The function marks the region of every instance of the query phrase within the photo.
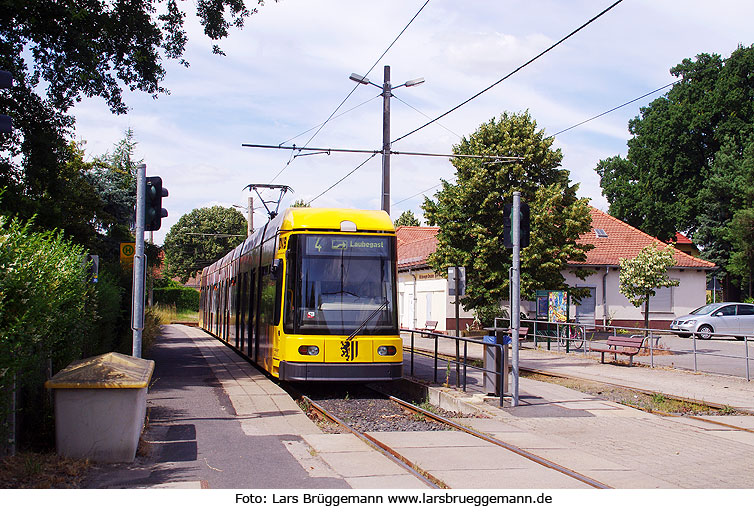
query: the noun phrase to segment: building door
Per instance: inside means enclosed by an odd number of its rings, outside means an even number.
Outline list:
[[[405,306],[405,320],[407,321],[407,325],[409,329],[415,329],[414,312],[414,297],[412,292],[408,292],[406,295],[407,297],[407,301],[404,306]]]
[[[575,319],[577,323],[585,325],[589,327],[593,327],[595,323],[596,291],[596,287],[586,287],[589,291],[589,296],[583,298],[577,303],[574,302],[576,308],[575,313]]]

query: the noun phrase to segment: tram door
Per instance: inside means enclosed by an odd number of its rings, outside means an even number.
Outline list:
[[[256,293],[257,289],[256,284],[256,270],[252,270],[250,273],[250,279],[247,299],[248,303],[247,349],[247,356],[252,357],[255,340],[256,330],[255,332],[256,318]]]
[[[247,273],[244,273],[241,278],[239,287],[240,291],[238,313],[238,324],[237,333],[239,341],[237,346],[243,352],[245,340],[246,307],[247,303],[246,297],[247,293]]]

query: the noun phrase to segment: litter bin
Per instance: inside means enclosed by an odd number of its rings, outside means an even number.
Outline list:
[[[139,439],[145,421],[147,388],[154,369],[154,361],[132,357],[112,352],[72,363],[45,383],[45,387],[54,390],[55,407],[56,445],[59,455],[75,458],[87,458],[97,462],[130,462],[134,460]]]
[[[495,346],[485,346],[484,353],[484,388],[488,395],[500,397],[501,393],[501,386],[503,394],[508,392],[508,383],[509,361],[508,352],[511,342],[511,337],[504,334],[503,330],[497,329],[497,336],[492,328],[491,335],[483,337],[483,341],[488,344],[502,343],[502,348]],[[506,371],[506,374],[502,375],[502,387],[501,384],[501,370]],[[500,355],[502,354],[503,361],[501,365]]]

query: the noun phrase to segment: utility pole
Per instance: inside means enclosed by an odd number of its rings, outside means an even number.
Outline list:
[[[390,65],[384,65],[384,77],[382,86],[373,83],[365,77],[352,73],[349,78],[361,84],[368,84],[382,89],[383,103],[383,135],[382,158],[382,178],[381,201],[381,209],[390,214],[390,157],[391,153],[390,130],[390,98],[394,89],[404,86],[409,87],[418,85],[424,82],[424,78],[420,78],[408,81],[396,87],[392,87],[390,81]]]
[[[253,197],[249,196],[248,199],[248,208],[247,206],[248,212],[247,237],[251,236],[253,232]]]
[[[392,95],[390,81],[390,65],[384,65],[384,78],[382,90],[383,102],[383,144],[382,167],[382,180],[381,209],[390,215],[390,153],[391,149],[390,136],[390,98]]]
[[[141,359],[142,349],[142,334],[144,326],[144,291],[146,260],[144,249],[144,243],[146,182],[146,164],[137,166],[137,189],[135,231],[135,248],[133,269],[132,304],[132,322],[133,338],[132,355]]]

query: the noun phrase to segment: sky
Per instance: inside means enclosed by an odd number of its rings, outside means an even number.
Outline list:
[[[266,1],[244,26],[219,43],[226,56],[215,55],[193,12],[185,19],[189,40],[184,57],[191,66],[165,59],[165,86],[171,93],[154,98],[143,92],[123,92],[130,109],[127,115],[113,116],[102,99],[84,99],[71,112],[76,118],[75,139],[84,141],[88,157],[112,151],[129,127],[135,132],[136,158],[145,160],[148,176],[161,176],[170,196],[162,202],[169,212],[154,240],[159,245],[180,216],[194,209],[216,205],[246,207],[250,183],[284,184],[293,189],[282,198],[281,210],[297,200],[311,201],[314,207],[380,208],[382,166],[379,154],[334,187],[329,188],[360,165],[370,154],[337,153],[294,156],[291,150],[247,148],[243,144],[314,146],[324,148],[378,150],[382,145],[382,99],[378,87],[360,84],[321,131],[312,130],[327,120],[358,83],[348,80],[351,73],[366,76],[375,84],[383,83],[383,66],[390,65],[392,87],[420,77],[426,80],[421,86],[397,88],[391,101],[391,138],[399,138],[484,90],[604,10],[614,0],[506,0],[470,1],[430,0],[410,24],[427,0],[284,0]],[[754,45],[754,3],[741,0],[626,0],[537,60],[451,114],[393,144],[394,151],[448,154],[460,139],[503,112],[518,113],[527,110],[546,135],[553,134],[673,82],[668,69],[703,52],[727,56],[740,45]],[[595,167],[601,159],[627,153],[628,121],[666,89],[557,136],[553,146],[563,151],[563,166],[593,206],[607,211]],[[391,216],[394,220],[407,209],[421,218],[424,195],[432,196],[442,179],[453,182],[455,170],[446,157],[391,156]],[[268,219],[255,193],[255,228]],[[379,59],[405,27],[405,31],[383,57]],[[193,10],[192,2],[181,2],[182,7]],[[278,191],[264,197],[277,199]]]

